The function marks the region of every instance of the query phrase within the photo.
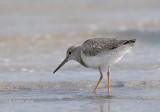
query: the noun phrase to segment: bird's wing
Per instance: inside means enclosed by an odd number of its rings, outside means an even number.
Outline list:
[[[95,39],[90,39],[84,42],[82,46],[82,49],[81,49],[83,53],[87,56],[94,56],[98,54],[98,53],[102,53],[106,51],[108,51],[116,48],[125,44],[128,40],[119,40],[111,38],[93,38]]]

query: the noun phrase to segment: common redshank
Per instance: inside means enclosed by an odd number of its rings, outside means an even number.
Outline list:
[[[95,39],[90,39],[85,41],[81,46],[72,46],[68,48],[66,55],[66,57],[62,63],[57,67],[53,73],[53,74],[60,68],[68,61],[70,60],[74,60],[78,62],[85,67],[90,68],[98,69],[100,73],[100,78],[94,90],[95,94],[96,92],[96,90],[100,83],[103,78],[103,74],[101,70],[102,69],[107,69],[108,67],[107,77],[108,75],[108,95],[110,92],[110,66],[115,63],[116,63],[121,60],[121,59],[129,50],[134,44],[136,40],[137,39],[127,40],[120,40],[112,38],[93,38]]]

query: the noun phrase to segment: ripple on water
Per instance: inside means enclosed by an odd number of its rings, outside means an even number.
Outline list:
[[[93,89],[97,83],[98,82],[92,81],[87,81],[89,82],[82,81],[78,81],[80,82],[0,82],[0,90],[24,90],[26,88],[30,88],[32,90],[67,90],[71,89],[80,90]],[[131,82],[113,82],[111,85],[111,87],[120,88],[160,88],[160,81],[133,81]],[[104,88],[106,87],[106,83],[102,82],[99,87],[100,88]]]

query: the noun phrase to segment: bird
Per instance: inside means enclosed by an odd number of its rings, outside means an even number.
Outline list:
[[[54,70],[53,75],[58,70],[67,62],[70,60],[74,60],[78,62],[83,66],[87,68],[99,69],[100,77],[98,82],[94,90],[94,93],[96,93],[96,91],[103,77],[102,69],[108,69],[107,75],[108,81],[108,94],[110,94],[110,66],[120,61],[125,54],[129,52],[130,48],[132,48],[132,47],[136,41],[136,39],[127,40],[123,40],[112,38],[92,38],[94,39],[89,39],[84,42],[81,46],[78,45],[69,47],[66,53],[66,57],[58,67]]]

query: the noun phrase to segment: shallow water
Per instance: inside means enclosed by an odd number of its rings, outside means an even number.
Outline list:
[[[16,112],[18,111],[35,112],[47,111],[70,112],[74,111],[79,112],[81,111],[86,112],[90,111],[97,112],[117,112],[121,111],[126,112],[145,112],[143,111],[158,112],[160,109],[160,54],[159,50],[160,46],[160,24],[159,1],[144,1],[135,1],[129,4],[128,4],[127,0],[122,0],[115,5],[115,1],[107,1],[103,0],[99,2],[95,0],[80,1],[76,2],[72,0],[66,3],[64,0],[56,1],[25,1],[14,0],[14,3],[7,1],[0,1],[0,25],[0,96],[0,108],[1,112]],[[106,71],[103,71],[104,75],[102,82],[97,90],[97,94],[92,93],[100,77],[98,70],[85,68],[75,61],[71,61],[66,64],[58,71],[54,75],[52,74],[54,70],[61,62],[65,58],[65,54],[68,47],[72,45],[81,45],[87,38],[106,37],[125,39],[130,39],[135,38],[137,41],[130,54],[125,55],[121,61],[111,67],[111,92],[109,96],[107,93],[107,76]],[[29,9],[24,7],[30,7]]]
[[[78,36],[82,34],[76,34],[73,36],[65,38],[65,36],[61,36],[61,38],[47,38],[44,36],[37,37],[36,41],[29,37],[14,37],[15,40],[11,42],[12,37],[5,37],[0,38],[1,42],[5,44],[4,45],[0,52],[3,52],[0,57],[1,61],[0,66],[1,70],[0,77],[0,107],[2,112],[11,111],[15,112],[18,111],[61,111],[69,112],[72,111],[91,111],[110,112],[127,111],[131,112],[136,111],[140,112],[143,111],[148,111],[155,112],[159,111],[160,97],[160,62],[159,58],[160,54],[157,51],[160,46],[159,43],[159,33],[151,32],[141,32],[136,31],[137,37],[134,37],[138,40],[135,45],[131,54],[127,54],[120,62],[112,66],[111,67],[111,92],[109,96],[107,93],[107,78],[106,71],[103,71],[104,75],[102,82],[97,90],[97,94],[93,94],[93,90],[96,85],[99,78],[98,70],[88,69],[81,66],[81,65],[74,61],[69,62],[63,67],[54,75],[52,73],[53,71],[63,59],[65,56],[66,47],[70,45],[70,40],[75,44],[80,44],[84,40],[88,38],[88,35],[83,34],[84,38],[75,38],[78,40],[74,40],[74,36]],[[122,36],[128,36],[128,31],[126,32],[116,32],[122,40]],[[154,38],[150,39],[149,35],[155,35]],[[57,48],[56,45],[64,45]],[[148,37],[145,37],[146,33],[148,34]]]

